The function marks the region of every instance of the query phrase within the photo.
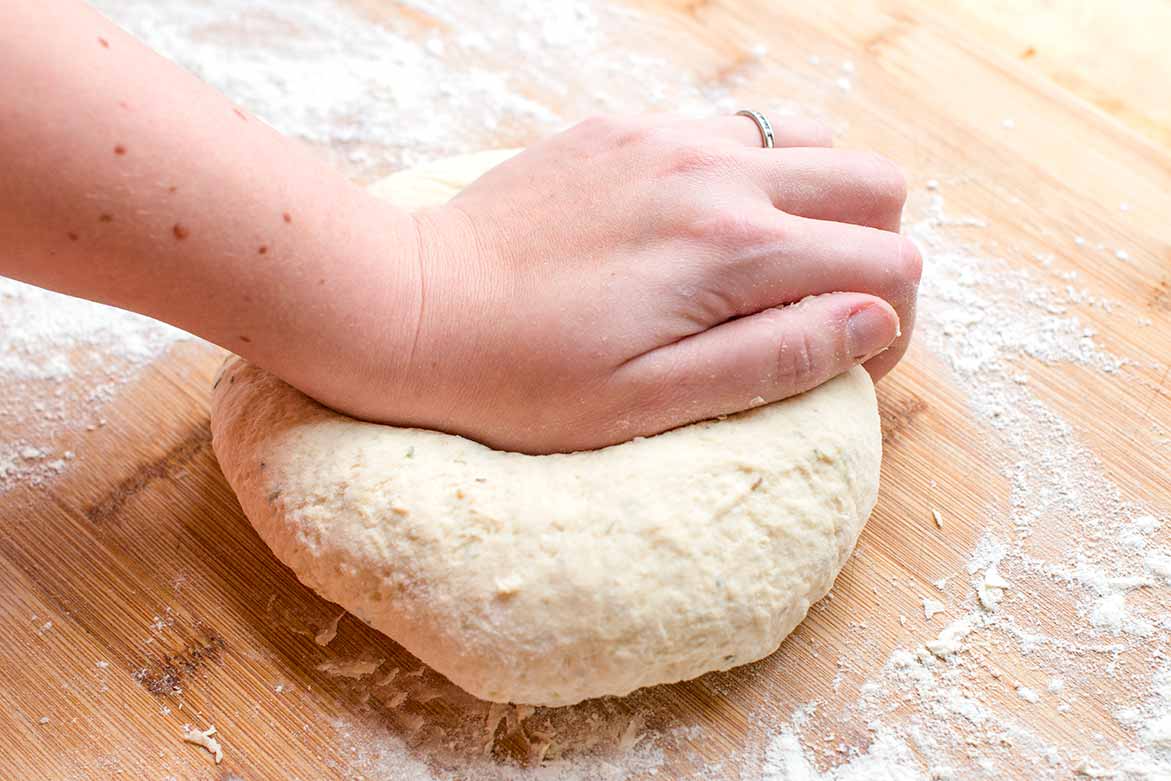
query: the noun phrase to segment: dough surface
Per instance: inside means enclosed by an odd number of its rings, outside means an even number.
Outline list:
[[[272,551],[307,585],[391,637],[450,680],[482,699],[538,705],[563,705],[739,666],[771,654],[829,588],[848,557],[877,497],[882,438],[874,392],[868,373],[858,367],[803,395],[717,420],[594,451],[543,457],[496,451],[457,436],[360,422],[332,412],[268,373],[233,356],[222,369],[213,393],[212,424],[214,451],[248,518]],[[371,189],[409,208],[442,201],[509,153],[497,152],[455,158],[392,176]]]

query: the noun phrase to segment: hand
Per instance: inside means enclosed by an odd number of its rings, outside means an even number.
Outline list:
[[[446,206],[411,215],[381,202],[181,69],[159,58],[84,3],[21,0],[3,5],[4,45],[0,47],[0,163],[5,190],[0,216],[0,274],[156,317],[215,342],[266,368],[327,405],[366,419],[451,431],[499,448],[544,452],[600,447],[809,390],[860,360],[878,378],[900,358],[910,333],[921,259],[913,246],[897,235],[905,187],[894,166],[872,155],[831,150],[825,129],[799,121],[778,127],[779,149],[762,150],[754,123],[743,116],[693,121],[664,117],[591,120],[537,145],[489,173]]]
[[[912,243],[898,234],[906,186],[895,165],[871,153],[830,150],[827,131],[807,121],[780,125],[776,149],[762,149],[755,125],[745,117],[687,120],[658,116],[635,119],[594,118],[538,144],[480,178],[447,205],[417,213],[424,295],[406,371],[395,377],[371,377],[364,392],[347,387],[344,410],[362,417],[459,433],[498,448],[539,453],[595,448],[802,393],[860,362],[878,379],[903,355],[911,331],[922,259]]]

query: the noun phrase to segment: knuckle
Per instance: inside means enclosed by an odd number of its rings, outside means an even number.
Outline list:
[[[817,120],[809,120],[808,131],[811,142],[818,145],[829,147],[833,146],[833,130],[826,124]]]
[[[770,228],[758,217],[733,208],[720,207],[705,211],[702,215],[692,219],[685,227],[686,232],[691,238],[707,244],[736,248],[758,244],[769,236]]]
[[[881,245],[874,245],[875,257],[879,259],[877,269],[879,274],[872,292],[884,298],[898,309],[908,301],[913,299],[922,274],[923,261],[918,248],[911,240],[900,234],[887,233]]]
[[[617,147],[637,147],[652,146],[656,144],[661,134],[659,129],[651,125],[642,125],[632,122],[621,123],[616,129],[615,136],[615,142]]]
[[[804,116],[793,118],[790,124],[798,135],[803,145],[808,145],[828,147],[833,147],[833,131],[828,125],[821,121]]]
[[[923,270],[923,258],[916,244],[908,238],[900,234],[897,238],[896,263],[896,274],[904,288],[912,288],[918,285],[921,279]]]
[[[819,373],[818,352],[808,332],[804,330],[782,331],[778,340],[774,363],[775,367],[775,383],[782,392],[793,393],[815,385]]]
[[[677,143],[666,152],[663,174],[667,176],[686,175],[709,171],[727,165],[731,162],[726,151],[710,146],[691,143]]]
[[[874,201],[879,205],[888,210],[901,209],[907,197],[907,185],[906,178],[900,167],[884,156],[874,153],[861,153],[859,165]]]
[[[637,409],[645,411],[659,409],[669,406],[675,390],[682,385],[685,374],[685,368],[677,350],[655,350],[628,366],[628,391],[625,395],[627,403]]]
[[[610,137],[621,133],[629,127],[630,121],[619,116],[607,114],[595,114],[579,122],[575,129],[585,135],[593,137]]]

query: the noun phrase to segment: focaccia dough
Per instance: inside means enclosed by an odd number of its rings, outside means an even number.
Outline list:
[[[734,667],[770,655],[828,589],[849,555],[877,497],[882,438],[873,386],[865,370],[858,367],[805,394],[742,413],[591,452],[538,456],[496,451],[458,436],[360,422],[328,410],[265,371],[232,357],[217,378],[211,415],[215,452],[250,521],[270,548],[305,584],[390,636],[450,680],[483,699],[539,705],[562,705]],[[371,189],[409,208],[441,201],[509,153],[495,152],[455,158],[393,176]]]

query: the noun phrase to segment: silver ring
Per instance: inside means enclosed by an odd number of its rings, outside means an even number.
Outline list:
[[[737,112],[736,116],[744,116],[749,118],[756,124],[760,134],[763,148],[770,149],[774,148],[774,136],[771,124],[767,118],[761,113],[756,111],[745,109]]]

